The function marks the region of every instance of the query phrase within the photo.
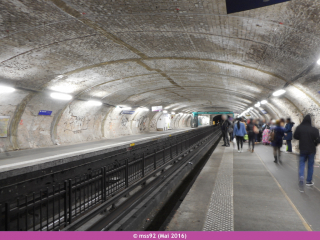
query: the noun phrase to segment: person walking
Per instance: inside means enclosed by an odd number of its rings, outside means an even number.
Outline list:
[[[222,146],[230,147],[228,130],[230,125],[230,122],[228,120],[226,115],[222,115],[221,127],[222,135],[224,142],[224,144]]]
[[[287,118],[286,121],[286,123],[284,131],[285,133],[284,140],[286,140],[287,144],[287,152],[292,152],[292,142],[291,144],[292,138],[292,129],[295,123],[293,122],[291,122],[291,118]]]
[[[259,131],[257,135],[256,133],[256,141],[255,139],[256,144],[259,143],[261,143],[262,139],[262,132],[263,132],[262,130],[263,122],[259,119],[256,120],[256,125]]]
[[[280,148],[282,147],[283,143],[284,130],[282,126],[281,128],[281,122],[282,121],[278,120],[276,121],[276,125],[273,130],[273,135],[274,133],[273,139],[271,143],[272,147],[273,146],[274,162],[276,163],[281,162],[280,156],[281,158],[281,153]]]
[[[301,123],[296,129],[293,136],[295,139],[299,140],[299,147],[300,151],[299,162],[299,188],[300,192],[304,192],[304,180],[305,180],[304,176],[305,164],[308,160],[308,169],[307,173],[306,186],[312,186],[315,184],[312,182],[313,172],[314,160],[316,152],[316,147],[320,141],[319,130],[311,125],[311,115],[306,115]]]
[[[270,144],[269,138],[270,132],[270,127],[267,125],[266,125],[263,131],[263,136],[262,140],[263,144],[268,145]]]
[[[238,148],[238,152],[243,152],[243,144],[244,136],[247,134],[244,123],[240,122],[241,119],[237,119],[237,120],[234,125],[233,136],[237,137],[236,138],[237,146]]]
[[[230,142],[232,142],[234,138],[234,133],[233,135],[234,128],[234,124],[232,120],[233,119],[229,119],[230,123],[228,131],[230,139]]]
[[[253,153],[254,152],[255,138],[257,126],[255,125],[255,121],[256,120],[250,119],[247,126],[247,129],[249,140],[249,149],[247,149]],[[251,148],[250,146],[251,144],[252,146]]]

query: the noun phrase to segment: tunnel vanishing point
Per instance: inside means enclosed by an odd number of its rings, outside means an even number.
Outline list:
[[[9,151],[79,143],[144,133],[157,130],[157,123],[164,112],[151,112],[152,106],[162,106],[168,113],[172,113],[170,128],[190,127],[191,113],[196,112],[217,112],[226,111],[240,114],[252,107],[248,115],[255,118],[275,119],[290,116],[294,122],[300,123],[305,113],[314,116],[314,125],[320,129],[320,66],[316,63],[320,57],[320,2],[316,0],[295,0],[229,14],[225,0],[178,0],[174,1],[110,0],[98,1],[90,0],[0,0],[0,119],[2,123],[0,146],[4,151]],[[286,90],[282,96],[273,96],[274,91]],[[265,104],[254,107],[256,103],[266,99]],[[120,114],[129,109],[132,114]]]

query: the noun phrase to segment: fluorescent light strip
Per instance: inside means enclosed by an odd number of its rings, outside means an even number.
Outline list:
[[[287,91],[283,89],[281,89],[279,90],[274,92],[273,95],[274,96],[279,96],[285,93]]]
[[[64,100],[71,100],[72,98],[72,96],[68,94],[58,93],[51,93],[50,96],[55,99]]]
[[[11,93],[15,91],[15,89],[11,87],[4,86],[0,86],[0,93]]]
[[[102,104],[102,102],[93,100],[89,100],[88,103],[89,105],[94,106],[101,106]]]

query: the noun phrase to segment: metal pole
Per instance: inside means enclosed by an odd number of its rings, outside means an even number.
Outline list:
[[[165,164],[165,145],[163,148],[163,164]]]
[[[145,175],[145,156],[143,152],[142,157],[142,177],[146,176]]]
[[[5,203],[5,231],[9,231],[10,221],[10,205],[7,203]]]
[[[128,167],[129,169],[128,159],[126,159],[126,163],[125,174],[125,184],[127,188],[129,186],[128,181],[128,176],[129,178],[128,174],[129,175]]]
[[[103,197],[103,201],[106,201],[106,167],[104,167],[100,170],[102,170],[102,187],[103,189],[102,188]]]
[[[67,202],[67,192],[68,194],[67,187],[67,180],[65,180],[64,185],[64,191],[65,189],[64,198],[64,223],[65,221],[64,225],[66,228],[67,224],[68,217],[67,210],[68,207]]]
[[[154,151],[154,169],[156,169],[156,148]]]
[[[73,223],[72,222],[72,181],[73,180],[69,179],[69,224]]]

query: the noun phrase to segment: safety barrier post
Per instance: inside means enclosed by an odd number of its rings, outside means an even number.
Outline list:
[[[176,139],[176,156],[178,156],[178,141]]]
[[[9,231],[10,221],[10,207],[9,203],[5,203],[5,231]]]
[[[165,164],[165,145],[163,148],[163,164]]]
[[[102,195],[103,193],[102,197],[103,195],[102,200],[105,201],[106,201],[106,167],[102,167],[104,168],[101,168],[102,174]]]
[[[154,151],[154,169],[156,169],[156,148]]]
[[[69,186],[68,184],[69,190],[69,200],[68,198],[69,202],[69,224],[73,223],[72,222],[72,181],[73,180],[69,179]]]
[[[146,176],[145,175],[145,156],[143,152],[142,157],[142,177]]]
[[[128,159],[126,159],[126,163],[125,174],[125,186],[128,187],[129,186],[128,181],[129,175],[128,177],[129,173],[129,169],[127,168],[129,168]]]
[[[68,192],[67,185],[67,180],[65,180],[64,185],[64,192],[65,190],[64,195],[64,223],[65,221],[64,225],[66,228],[67,224],[68,217],[67,212],[68,208],[67,201],[67,196]],[[41,218],[40,221],[41,222],[42,222]]]

